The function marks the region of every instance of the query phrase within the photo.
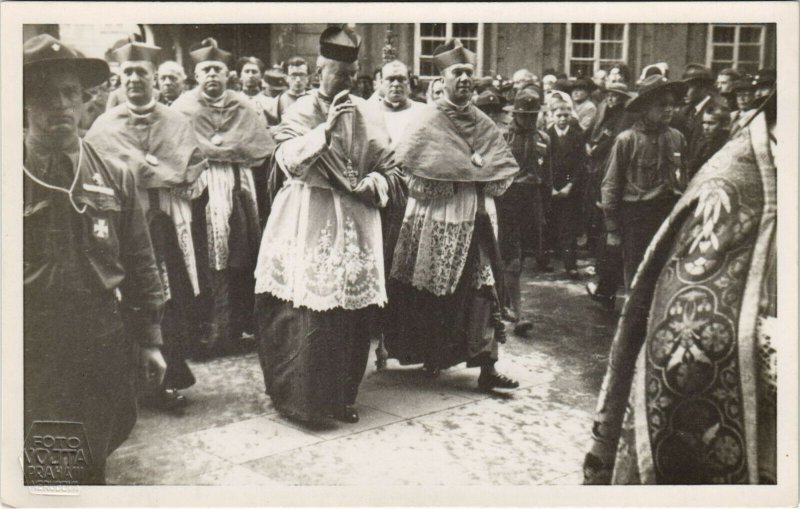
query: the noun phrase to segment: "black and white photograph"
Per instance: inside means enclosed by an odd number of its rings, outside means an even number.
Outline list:
[[[135,505],[161,505],[158,488],[189,494],[171,504],[244,504],[219,494],[247,490],[249,503],[272,506],[278,499],[257,495],[285,488],[343,488],[373,495],[347,505],[497,505],[502,502],[459,490],[542,488],[556,505],[574,495],[589,505],[601,500],[587,495],[605,485],[705,485],[705,503],[736,503],[725,488],[760,484],[762,504],[797,504],[797,3],[724,3],[690,14],[694,4],[577,4],[385,4],[298,4],[240,4],[240,12],[219,4],[62,4],[63,10],[10,1],[5,6],[3,64],[3,502],[13,506],[116,505],[113,487],[128,487]],[[309,492],[282,505],[332,505],[336,499]],[[215,487],[215,500],[179,487]],[[671,503],[654,497],[611,504]],[[516,505],[538,505],[536,498],[521,498]]]

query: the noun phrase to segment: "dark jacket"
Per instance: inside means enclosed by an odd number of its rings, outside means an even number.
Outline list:
[[[542,185],[548,188],[552,188],[552,173],[550,155],[550,138],[544,131],[537,129],[523,129],[512,121],[505,135],[507,141],[520,168],[520,172],[514,177],[514,184]]]
[[[725,145],[729,137],[729,131],[721,129],[710,138],[704,136],[690,149],[689,160],[687,170],[687,182],[691,179],[710,158]]]
[[[582,184],[586,168],[587,159],[584,146],[585,138],[581,128],[570,125],[564,137],[560,138],[554,125],[547,130],[551,146],[551,163],[553,179],[552,188],[557,191],[572,182],[573,188],[570,193],[570,197],[577,197],[579,193],[576,188]]]
[[[164,305],[162,286],[156,266],[147,224],[136,192],[133,174],[102,159],[88,142],[83,142],[84,154],[74,188],[73,199],[78,208],[86,208],[81,215],[70,205],[66,194],[46,188],[27,176],[23,180],[24,202],[24,295],[27,325],[37,312],[51,312],[51,321],[57,322],[69,315],[87,313],[85,333],[89,335],[110,333],[109,329],[117,326],[116,321],[104,323],[107,308],[113,300],[113,293],[119,289],[128,318],[129,334],[143,345],[162,345],[160,322]],[[47,166],[47,156],[27,153],[26,168],[40,180],[49,181],[40,171]]]

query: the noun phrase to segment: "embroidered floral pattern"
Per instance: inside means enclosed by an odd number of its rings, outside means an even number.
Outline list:
[[[474,227],[474,222],[450,223],[442,221],[426,220],[425,216],[415,215],[405,219],[401,227],[393,262],[391,277],[439,296],[454,293],[465,265]]]

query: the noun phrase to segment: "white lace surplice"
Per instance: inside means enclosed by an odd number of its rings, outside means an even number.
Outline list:
[[[278,193],[262,239],[256,273],[256,293],[269,293],[281,299],[292,302],[295,307],[303,306],[316,311],[324,311],[337,308],[352,310],[375,304],[383,306],[387,301],[384,279],[381,223],[379,211],[335,190],[312,187],[295,180],[290,182]]]
[[[439,182],[411,177],[409,185],[409,197],[405,215],[394,254],[391,277],[438,296],[452,294],[455,290],[465,266],[474,228],[474,222],[478,204],[475,184],[469,183]],[[510,184],[511,179],[486,184],[485,192],[485,207],[497,237],[497,215],[493,196],[501,195]],[[494,285],[494,278],[489,265],[476,268],[476,273],[470,275],[473,279],[473,287]]]
[[[255,275],[256,281],[255,293],[269,293],[298,307],[303,306],[316,311],[325,311],[337,308],[353,310],[373,305],[385,306],[387,300],[385,281],[381,222],[379,209],[367,206],[354,197],[329,188],[309,185],[304,176],[314,172],[314,161],[326,148],[322,125],[307,135],[283,142],[275,153],[275,157],[288,179],[276,196],[262,239]]]

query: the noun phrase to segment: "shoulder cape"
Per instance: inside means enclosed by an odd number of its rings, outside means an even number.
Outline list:
[[[331,147],[314,162],[331,182],[341,184],[347,189],[351,188],[345,175],[346,161],[350,160],[360,179],[370,172],[386,173],[395,165],[389,138],[381,116],[367,105],[366,101],[351,95],[351,99],[356,106],[353,114],[341,116],[332,134]],[[275,140],[279,144],[287,140],[304,135],[326,121],[329,107],[329,103],[319,98],[317,90],[300,97],[285,113],[281,123],[274,131]]]
[[[201,96],[198,88],[182,94],[171,107],[190,118],[198,144],[205,155],[210,160],[237,163],[247,166],[256,166],[262,163],[264,159],[272,154],[275,144],[265,125],[259,118],[253,107],[238,93],[226,90],[221,108],[207,105]],[[218,146],[211,141],[217,133],[222,141]]]
[[[501,132],[489,117],[472,105],[464,113],[452,111],[441,99],[436,104],[420,108],[416,120],[407,127],[397,147],[397,160],[402,163],[403,169],[414,176],[441,181],[474,182],[486,182],[505,179],[515,175],[519,168]],[[471,159],[473,151],[482,157],[483,166],[476,166]]]
[[[149,129],[135,127],[127,106],[122,104],[111,109],[97,119],[85,137],[96,149],[108,157],[114,159],[133,172],[138,184],[146,188],[169,187],[191,184],[206,167],[206,161],[196,142],[190,123],[183,116],[160,103],[156,103],[155,108],[148,118]],[[148,154],[155,156],[158,164],[150,164],[145,159]]]

